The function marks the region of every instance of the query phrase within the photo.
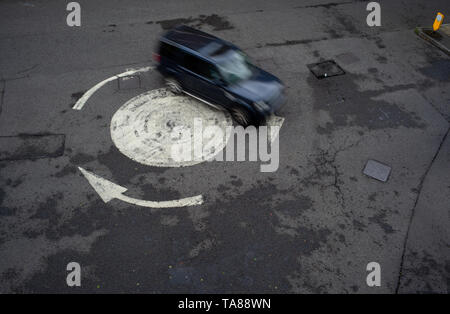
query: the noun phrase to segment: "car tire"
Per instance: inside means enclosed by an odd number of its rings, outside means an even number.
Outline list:
[[[169,77],[165,79],[165,83],[167,87],[172,93],[177,94],[181,94],[183,90],[180,83],[174,78],[173,77]]]
[[[249,111],[244,108],[243,108],[235,106],[229,109],[229,111],[233,119],[240,125],[244,127],[250,126],[251,125],[255,125],[256,120],[255,118]]]

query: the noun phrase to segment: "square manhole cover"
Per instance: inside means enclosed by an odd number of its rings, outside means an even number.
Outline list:
[[[318,62],[320,63],[309,64],[308,67],[312,73],[317,77],[315,78],[321,79],[345,74],[345,71],[333,60],[326,60],[328,61]]]
[[[389,175],[391,171],[391,167],[388,166],[374,160],[368,160],[368,161],[363,171],[364,174],[380,181],[385,182],[388,180]]]

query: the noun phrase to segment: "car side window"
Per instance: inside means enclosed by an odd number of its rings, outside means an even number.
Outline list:
[[[213,80],[218,74],[213,65],[194,56],[189,54],[186,54],[184,58],[184,66],[191,71],[206,78],[210,80]]]
[[[183,66],[189,70],[195,72],[196,72],[195,62],[195,58],[193,56],[183,52]]]
[[[211,78],[215,80],[221,80],[222,78],[219,72],[215,66],[211,66],[211,72],[210,70],[211,76]]]

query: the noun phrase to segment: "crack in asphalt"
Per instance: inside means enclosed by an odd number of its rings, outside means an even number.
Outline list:
[[[394,290],[397,295],[399,292],[400,285],[406,250],[411,225],[414,218],[415,212],[420,196],[423,185],[426,178],[443,145],[450,131],[450,126],[446,132],[442,139],[438,148],[432,159],[423,176],[421,177],[418,188],[417,196],[414,203],[410,217],[407,229],[403,246],[403,250],[400,263],[400,267],[399,272],[396,289]]]
[[[1,88],[0,95],[0,116],[2,113],[4,101],[4,97],[6,92],[6,82],[9,81],[20,80],[18,79],[28,78],[29,76],[30,75],[26,75],[24,76],[9,78],[1,78],[0,81]]]
[[[436,106],[433,101],[428,98],[425,94],[426,93],[420,93],[421,96],[425,99],[432,109],[433,109],[443,118],[448,122],[450,123],[450,116],[446,117],[448,116],[443,112],[441,112],[440,108],[436,107]]]
[[[345,208],[346,208],[346,204],[344,194],[342,191],[340,184],[339,177],[341,174],[338,169],[338,167],[335,163],[338,154],[356,146],[363,140],[359,138],[359,140],[352,144],[348,145],[343,145],[345,146],[336,150],[335,151],[332,161],[331,166],[334,170],[334,181],[332,185],[333,185],[338,192],[341,200],[341,205]],[[345,143],[347,140],[346,138]]]
[[[32,70],[36,69],[39,65],[40,64],[36,64],[30,67],[25,69],[18,72],[17,73],[17,74],[21,74],[32,71]]]
[[[339,198],[339,202],[342,208],[346,208],[346,203],[344,194],[341,187],[341,183],[340,178],[341,174],[336,163],[336,159],[339,153],[340,153],[358,145],[363,139],[359,139],[359,140],[349,145],[345,144],[340,148],[335,148],[333,153],[330,153],[330,150],[326,150],[320,149],[320,153],[312,155],[317,157],[315,161],[308,160],[312,163],[314,168],[314,172],[303,180],[302,179],[303,183],[308,184],[318,184],[322,190],[329,188],[334,188],[338,192],[336,196],[340,197]],[[320,178],[322,174],[326,176],[328,171],[329,173],[329,166],[332,170],[332,174],[328,174],[333,177],[332,183],[328,184],[321,184]],[[320,182],[314,182],[313,179],[318,179]]]
[[[296,9],[315,8],[323,8],[328,9],[332,7],[340,6],[341,5],[352,4],[360,2],[364,2],[367,0],[356,0],[354,1],[335,2],[331,2],[322,4],[313,5],[297,6],[293,8]]]

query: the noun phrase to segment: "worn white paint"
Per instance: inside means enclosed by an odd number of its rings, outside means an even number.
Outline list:
[[[268,131],[269,142],[273,143],[273,142],[279,134],[279,130],[280,130],[284,122],[285,118],[279,116],[273,115],[272,115],[266,119],[266,125],[268,126],[269,132]]]
[[[216,110],[191,97],[176,95],[164,88],[149,91],[132,98],[121,107],[114,115],[110,124],[111,138],[118,149],[125,155],[135,161],[146,165],[162,167],[177,167],[194,165],[212,158],[225,147],[228,140],[225,134],[226,127],[232,125],[232,120],[228,112]],[[201,121],[202,127],[215,126],[223,130],[224,138],[204,139],[202,134],[196,136],[194,121]],[[173,158],[172,148],[190,142],[192,147],[199,148],[198,152],[193,148],[190,158]],[[215,149],[207,149],[213,147]]]
[[[91,88],[86,92],[83,95],[75,104],[72,108],[72,109],[77,110],[81,110],[87,101],[96,91],[109,82],[120,78],[130,76],[138,73],[147,72],[152,69],[154,68],[152,67],[143,67],[143,68],[127,70],[127,71],[120,74],[115,75],[100,82]]]
[[[191,206],[196,205],[200,205],[203,203],[203,199],[202,195],[175,200],[167,201],[150,201],[137,199],[123,195],[127,190],[127,189],[86,170],[80,167],[78,168],[82,173],[94,189],[99,195],[102,200],[106,203],[114,199],[119,199],[128,203],[140,206],[152,208],[169,208]]]
[[[202,120],[202,127],[215,126],[220,128],[224,134],[230,134],[225,128],[232,126],[232,119],[228,112],[214,109],[191,97],[171,94],[166,88],[148,91],[131,99],[122,106],[113,116],[110,127],[112,140],[118,149],[125,155],[135,161],[146,165],[164,167],[177,167],[194,165],[212,158],[225,147],[229,138],[225,135],[224,139],[216,138],[218,143],[211,143],[211,139],[197,143],[200,137],[203,141],[203,136],[196,137],[194,132],[186,132],[193,136],[187,139],[183,137],[174,137],[173,129],[194,131],[194,121]],[[110,181],[100,177],[80,167],[78,168],[105,203],[115,199],[119,199],[125,202],[140,206],[152,208],[166,208],[199,205],[203,203],[203,195],[168,201],[150,201],[137,199],[124,195],[127,189]],[[132,69],[104,80],[91,88],[79,99],[73,107],[74,110],[81,110],[91,96],[104,85],[111,81],[151,70],[154,67],[145,67],[136,70]],[[171,157],[173,144],[182,144],[186,140],[191,142],[194,148],[200,146],[202,156],[196,156],[186,161],[175,160]],[[268,120],[270,143],[275,140],[284,121],[284,117],[272,116]],[[216,149],[203,149],[205,144]],[[195,150],[191,153],[195,154]]]

